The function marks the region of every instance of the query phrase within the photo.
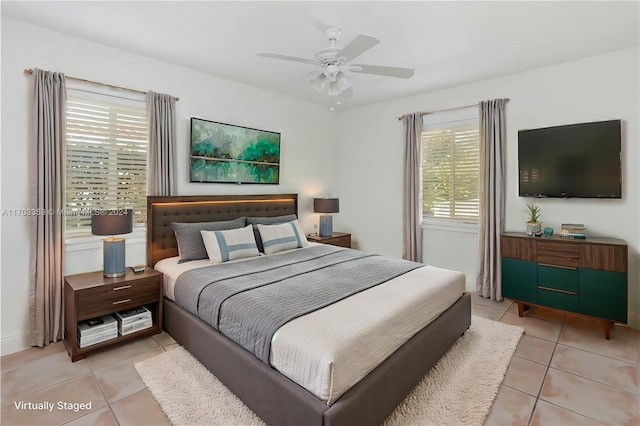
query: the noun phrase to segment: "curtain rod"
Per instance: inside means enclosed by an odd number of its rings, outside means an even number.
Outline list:
[[[103,83],[86,79],[83,79],[65,75],[65,78],[72,80],[103,86],[108,87],[113,89],[122,90],[143,94],[147,95],[147,91],[143,91],[119,86]],[[33,74],[33,69],[28,68],[24,70],[24,73],[29,75]],[[179,101],[179,97],[175,97],[175,101]]]
[[[428,112],[420,112],[419,114],[422,116],[431,114],[435,113],[444,112],[454,111],[468,108],[477,106],[480,104],[478,103],[479,104],[474,104],[463,106],[446,109],[439,110]],[[398,117],[398,120],[402,120],[404,119],[406,115],[401,115],[403,116]],[[508,102],[511,100],[508,98],[504,98],[505,101]]]

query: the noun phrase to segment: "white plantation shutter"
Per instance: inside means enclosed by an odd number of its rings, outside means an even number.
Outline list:
[[[148,131],[146,104],[138,102],[121,103],[117,101],[88,99],[69,97],[67,101],[66,122],[67,141],[66,178],[66,226],[67,238],[75,233],[86,235],[90,228],[90,210],[101,208],[132,208],[134,212],[134,223],[143,223],[146,215],[146,194]]]
[[[479,206],[478,202],[479,156],[479,132],[477,124],[453,125],[446,128],[422,131],[423,208],[425,216],[465,220],[477,220]]]

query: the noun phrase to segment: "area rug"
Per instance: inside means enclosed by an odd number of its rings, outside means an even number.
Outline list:
[[[385,422],[385,426],[428,425],[482,425],[496,396],[514,352],[523,332],[522,328],[472,316],[472,326],[447,352],[389,417]],[[167,352],[135,364],[136,370],[167,416],[174,425],[233,425],[244,426],[265,424],[233,394],[212,374],[181,346]]]

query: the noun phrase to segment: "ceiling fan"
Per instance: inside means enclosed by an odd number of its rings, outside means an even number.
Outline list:
[[[329,96],[349,96],[353,94],[351,87],[352,81],[345,71],[370,74],[400,78],[411,78],[414,74],[414,69],[373,65],[357,64],[348,64],[354,59],[381,42],[373,36],[361,34],[344,47],[338,47],[336,43],[341,33],[339,28],[329,28],[324,32],[330,43],[330,46],[320,49],[315,55],[313,59],[304,58],[273,53],[259,53],[258,56],[311,64],[322,68],[311,80],[312,87],[319,92],[324,91],[324,87],[328,87],[327,92]]]

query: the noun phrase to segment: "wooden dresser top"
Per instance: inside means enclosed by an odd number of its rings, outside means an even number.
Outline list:
[[[502,233],[503,236],[514,237],[539,241],[549,241],[569,243],[578,243],[614,245],[628,246],[625,240],[613,238],[595,237],[588,237],[584,239],[562,237],[558,235],[554,235],[550,237],[537,237],[529,236],[523,233],[513,232]]]

